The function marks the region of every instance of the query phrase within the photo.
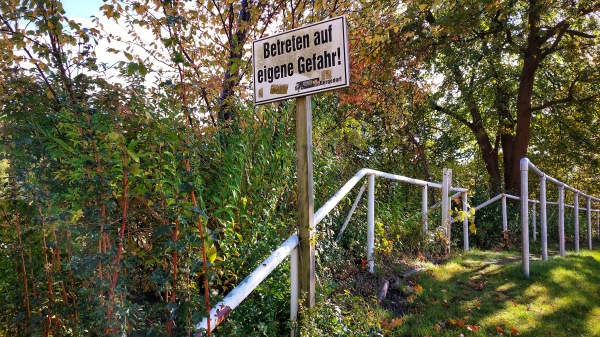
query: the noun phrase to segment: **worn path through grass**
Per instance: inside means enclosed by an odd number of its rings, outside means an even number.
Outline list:
[[[518,252],[471,251],[412,276],[409,280],[398,285],[400,291],[405,294],[404,303],[409,313],[402,316],[401,324],[395,324],[385,331],[387,336],[485,336],[570,337],[600,336],[600,251],[582,251],[578,253],[570,253],[565,257],[553,256],[546,262],[533,260],[530,265],[531,277],[526,279],[522,274]],[[389,322],[396,318],[393,314],[383,312]]]

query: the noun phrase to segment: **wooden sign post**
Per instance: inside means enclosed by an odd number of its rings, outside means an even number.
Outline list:
[[[297,154],[298,154],[297,163],[298,224],[299,244],[299,290],[303,306],[306,308],[313,308],[315,304],[315,240],[314,207],[313,178],[312,143],[312,119],[311,96],[304,96],[296,99],[296,120]]]
[[[346,18],[342,16],[309,25],[254,41],[253,48],[254,102],[258,105],[296,97],[297,172],[298,220],[299,253],[298,258],[299,274],[297,282],[301,299],[299,304],[307,308],[313,308],[315,304],[315,246],[316,242],[314,216],[313,171],[312,152],[312,109],[311,94],[347,87],[350,83],[348,53],[348,39]]]

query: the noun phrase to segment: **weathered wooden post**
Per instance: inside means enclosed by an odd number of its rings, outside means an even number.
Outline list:
[[[348,52],[348,39],[346,18],[342,16],[253,41],[252,47],[254,99],[256,105],[296,98],[297,173],[298,217],[297,227],[299,240],[298,251],[291,254],[292,263],[291,273],[299,275],[292,281],[291,297],[293,301],[300,296],[299,304],[306,308],[313,308],[315,304],[315,240],[312,146],[312,103],[311,94],[350,86],[350,74]],[[293,322],[299,308],[292,302],[291,309],[291,318]]]
[[[315,236],[314,213],[313,174],[312,149],[312,121],[311,96],[304,96],[296,99],[296,120],[297,154],[298,211],[298,215],[299,255],[299,282],[300,296],[306,308],[313,308],[315,304]]]

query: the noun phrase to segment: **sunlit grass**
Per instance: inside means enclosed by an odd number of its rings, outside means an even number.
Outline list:
[[[600,251],[582,251],[577,254],[569,254],[565,257],[553,257],[548,261],[532,261],[530,267],[531,276],[527,278],[522,275],[520,259],[513,259],[519,252],[488,252],[474,251],[460,255],[444,264],[423,272],[412,280],[424,288],[421,294],[411,294],[407,302],[412,308],[411,313],[404,316],[402,325],[388,332],[389,336],[478,336],[522,336],[565,337],[569,336],[586,337],[600,337]],[[503,262],[490,265],[490,261]]]

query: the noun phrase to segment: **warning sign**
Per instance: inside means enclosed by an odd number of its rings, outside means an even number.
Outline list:
[[[346,20],[343,16],[317,23],[258,40],[253,43],[254,103],[261,104],[326,91],[349,86],[349,70],[347,28]]]

